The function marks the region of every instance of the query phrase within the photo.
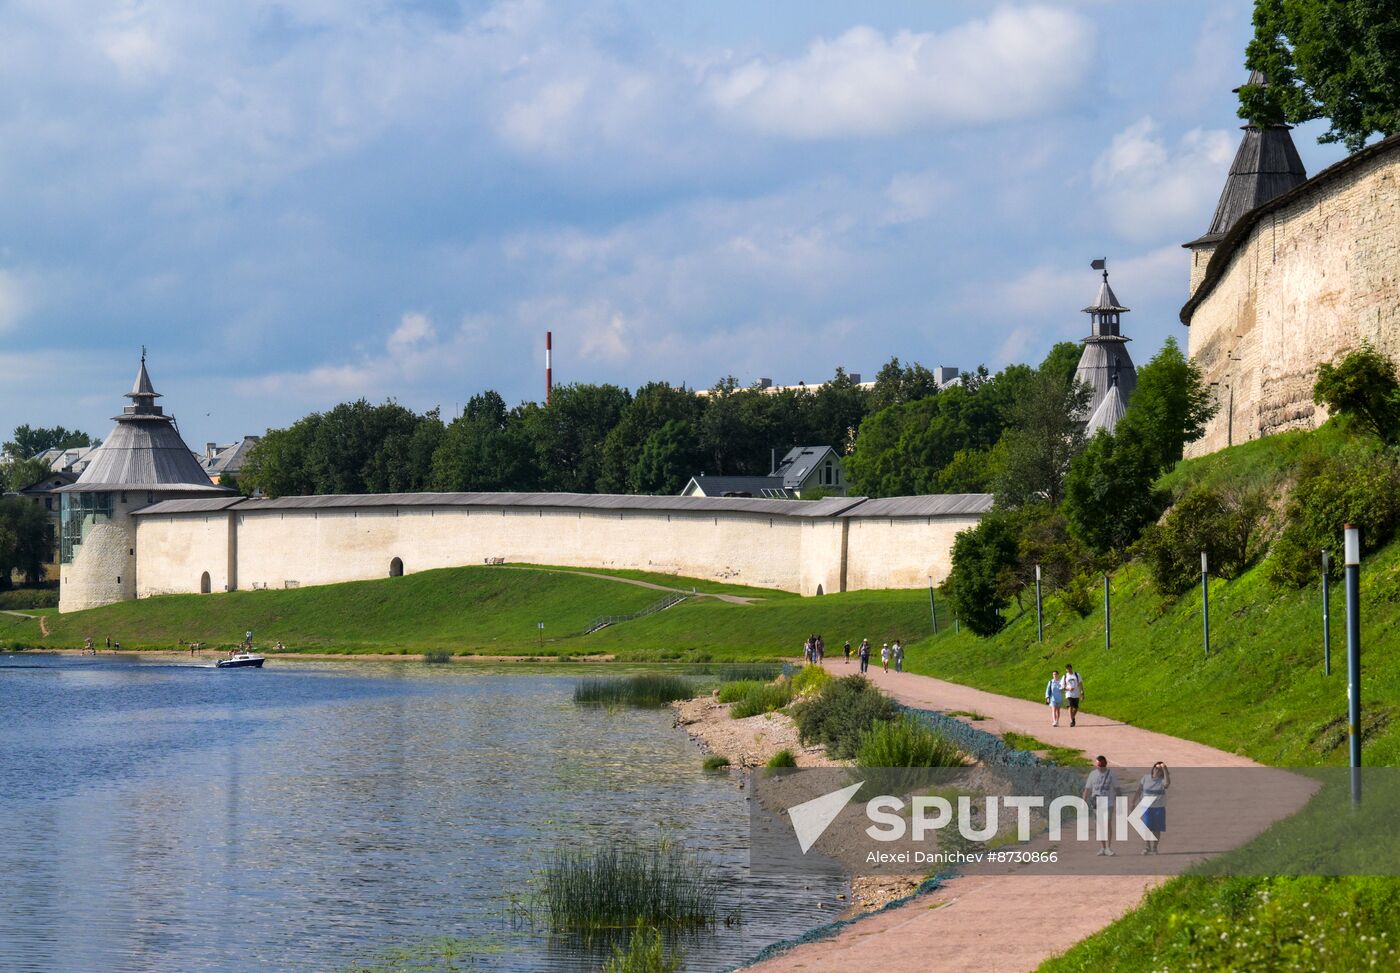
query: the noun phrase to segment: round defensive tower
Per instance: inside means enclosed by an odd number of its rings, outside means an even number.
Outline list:
[[[131,391],[125,395],[133,402],[114,418],[117,425],[101,446],[93,452],[89,465],[75,483],[61,489],[60,572],[60,612],[69,612],[136,598],[136,532],[133,511],[166,499],[232,494],[231,490],[213,484],[182,439],[172,417],[165,414],[149,376],[143,351],[139,372]]]

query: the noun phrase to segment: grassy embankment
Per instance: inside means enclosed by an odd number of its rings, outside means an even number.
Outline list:
[[[918,591],[859,592],[805,600],[789,593],[640,572],[602,572],[679,588],[747,596],[756,600],[747,605],[696,596],[664,611],[583,636],[579,634],[595,617],[635,613],[665,596],[665,592],[561,569],[530,569],[513,566],[477,566],[424,572],[398,578],[289,590],[165,596],[62,615],[46,610],[52,635],[41,637],[37,621],[0,614],[0,645],[77,648],[89,635],[101,645],[108,636],[128,649],[174,649],[183,641],[201,641],[215,647],[234,644],[251,628],[260,647],[279,640],[298,652],[423,653],[568,656],[605,653],[636,660],[766,659],[796,656],[806,635],[822,630],[832,652],[843,638],[883,640],[927,629],[927,595]],[[542,640],[536,623],[546,623]]]
[[[1282,591],[1268,581],[1266,564],[1258,564],[1237,579],[1211,581],[1211,656],[1203,654],[1200,588],[1174,600],[1156,594],[1142,565],[1132,565],[1113,577],[1112,647],[1104,647],[1102,607],[1082,620],[1049,597],[1046,601],[1046,640],[1037,645],[1033,596],[1002,632],[992,639],[945,632],[910,646],[906,668],[1005,694],[1039,700],[1050,670],[1071,663],[1086,676],[1087,707],[1094,712],[1278,765],[1310,766],[1346,763],[1346,665],[1343,587],[1332,585],[1332,675],[1323,676],[1320,585],[1300,591]],[[1103,970],[1302,970],[1388,968],[1400,936],[1400,880],[1388,878],[1186,878],[1173,880],[1149,896],[1142,907],[1041,968],[1056,973]],[[1400,765],[1400,569],[1400,541],[1368,556],[1363,567],[1362,606],[1364,764]],[[1286,490],[1294,470],[1309,455],[1345,447],[1342,435],[1327,427],[1317,432],[1277,436],[1181,464],[1162,483],[1177,495],[1193,484],[1248,484],[1279,492]]]

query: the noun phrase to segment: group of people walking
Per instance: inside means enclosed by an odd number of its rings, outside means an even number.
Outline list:
[[[804,644],[804,660],[808,663],[821,663],[824,657],[824,641],[821,635],[815,634],[809,636]]]
[[[880,652],[880,658],[884,671],[888,672],[892,662],[896,672],[903,672],[904,648],[900,639],[895,639],[893,643],[883,643]],[[872,647],[868,638],[863,638],[855,651],[861,673],[868,672],[872,651]],[[847,639],[843,647],[845,665],[850,663],[853,650],[851,641]]]

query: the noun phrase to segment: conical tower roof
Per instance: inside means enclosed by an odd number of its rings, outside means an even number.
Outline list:
[[[1117,425],[1127,411],[1127,404],[1116,381],[1104,396],[1102,400],[1086,422],[1085,435],[1091,437],[1101,430],[1111,433],[1115,431]]]
[[[1082,309],[1084,313],[1106,312],[1110,311],[1122,313],[1132,310],[1120,304],[1108,281],[1106,269],[1098,293],[1093,304]]]
[[[1244,135],[1232,164],[1208,231],[1187,246],[1212,243],[1224,237],[1246,213],[1306,181],[1306,171],[1290,135],[1290,126],[1281,124],[1260,125],[1252,121],[1242,127]],[[1253,71],[1247,83],[1256,86],[1268,84],[1263,72]]]
[[[185,493],[229,493],[229,489],[214,485],[183,441],[173,421],[154,400],[161,396],[154,388],[146,368],[144,350],[141,365],[131,392],[125,395],[134,402],[115,417],[117,425],[100,447],[93,451],[88,465],[76,483],[63,488],[58,492],[154,491]]]

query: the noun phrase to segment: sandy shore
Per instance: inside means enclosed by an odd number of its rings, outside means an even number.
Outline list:
[[[744,778],[738,786],[747,787],[747,775],[750,770],[763,767],[772,756],[787,748],[793,755],[799,768],[846,766],[850,761],[833,760],[822,747],[801,745],[796,724],[786,713],[776,712],[736,720],[729,716],[730,705],[719,703],[715,694],[673,703],[676,726],[685,729],[703,752],[725,757]],[[850,906],[843,917],[878,910],[890,902],[909,896],[922,880],[922,876],[857,876],[852,879]]]

